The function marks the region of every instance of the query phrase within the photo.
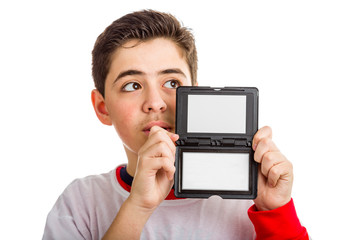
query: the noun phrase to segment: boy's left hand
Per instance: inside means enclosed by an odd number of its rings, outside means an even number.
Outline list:
[[[272,140],[272,131],[270,127],[263,127],[256,133],[253,139],[253,148],[255,152],[254,156],[254,160],[259,163],[258,182],[258,193],[257,197],[254,201],[257,209],[261,211],[270,210],[280,207],[288,203],[291,199],[291,193],[293,181],[293,168],[291,162],[287,160],[285,156],[281,153]]]

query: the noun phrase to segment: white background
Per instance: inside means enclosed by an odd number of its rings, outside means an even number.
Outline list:
[[[320,1],[316,0],[294,1],[162,1],[53,1],[24,1],[1,1],[0,6],[0,112],[0,170],[0,221],[2,239],[41,239],[47,214],[65,187],[75,178],[109,171],[126,160],[121,143],[112,127],[102,126],[93,112],[90,100],[90,92],[93,87],[91,72],[91,51],[96,37],[114,20],[131,11],[150,8],[173,13],[187,26],[192,28],[196,38],[199,57],[199,85],[218,87],[225,86],[256,86],[260,92],[260,126],[268,125],[273,128],[274,140],[281,150],[294,164],[295,178],[293,196],[300,219],[314,239],[353,239],[358,234],[359,198],[359,118],[360,42],[360,7],[358,1]]]

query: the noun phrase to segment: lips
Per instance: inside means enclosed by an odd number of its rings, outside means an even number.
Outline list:
[[[143,132],[147,135],[149,135],[150,131],[150,129],[154,126],[158,126],[166,130],[167,131],[171,132],[172,128],[171,125],[167,124],[166,122],[158,121],[153,121],[147,124],[146,125],[143,129]]]

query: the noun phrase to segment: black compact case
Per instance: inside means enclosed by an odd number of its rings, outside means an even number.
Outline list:
[[[258,131],[258,89],[250,87],[229,87],[221,88],[199,87],[178,87],[176,95],[176,132],[180,137],[177,142],[175,164],[176,168],[174,189],[176,197],[184,198],[207,198],[213,195],[217,195],[223,198],[244,199],[254,199],[257,195],[257,183],[258,167],[254,159],[254,152],[252,148],[253,135]]]

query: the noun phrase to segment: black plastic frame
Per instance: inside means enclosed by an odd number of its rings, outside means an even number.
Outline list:
[[[257,195],[258,164],[253,160],[254,152],[252,149],[252,139],[258,128],[258,89],[251,87],[231,87],[221,88],[199,87],[177,87],[176,110],[176,132],[180,137],[176,149],[175,164],[176,168],[175,177],[174,192],[176,197],[184,198],[207,198],[214,195],[217,195],[225,199],[255,199]],[[229,153],[249,153],[249,191],[235,191],[203,190],[186,190],[182,189],[182,152],[206,152]],[[187,130],[188,95],[246,95],[246,134],[212,133],[188,133]],[[210,145],[191,146],[186,144],[187,139],[210,139]],[[233,146],[226,146],[215,144],[225,139],[238,139],[240,144]]]

